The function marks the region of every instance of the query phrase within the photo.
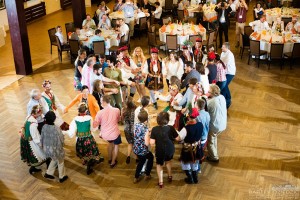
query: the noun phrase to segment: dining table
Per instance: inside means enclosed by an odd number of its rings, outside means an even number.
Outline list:
[[[266,18],[266,22],[267,20],[268,24],[272,24],[275,20],[276,21],[277,16],[278,17],[285,18],[292,18],[292,16],[296,16],[300,17],[300,9],[298,8],[290,8],[284,7],[280,8],[276,7],[277,8],[267,9],[265,10]]]
[[[203,10],[204,20],[207,21],[212,22],[217,20],[217,12],[215,10],[216,5],[214,4],[204,4],[203,6]],[[187,7],[187,10],[189,14],[189,17],[194,17],[194,13],[196,12],[200,12],[199,11],[198,9],[197,11],[198,5],[189,5],[191,6]]]
[[[160,41],[165,42],[166,42],[166,35],[177,35],[177,42],[179,45],[183,45],[186,40],[189,40],[189,36],[192,35],[199,35],[203,38],[201,39],[204,40],[206,39],[206,30],[201,24],[197,25],[196,25],[192,23],[179,24],[175,23],[171,23],[167,25],[163,25],[159,30],[159,35]]]

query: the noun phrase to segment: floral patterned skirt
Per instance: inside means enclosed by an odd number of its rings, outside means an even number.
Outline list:
[[[35,157],[31,148],[28,140],[25,140],[22,136],[20,139],[20,149],[21,159],[22,161],[27,163],[27,165],[32,166],[37,166],[39,165],[38,161]]]
[[[96,142],[93,136],[91,135],[87,135],[89,136],[79,137],[77,138],[76,147],[76,153],[78,157],[82,160],[82,164],[84,165],[90,160],[92,160],[99,161],[100,157],[100,155],[98,147]]]

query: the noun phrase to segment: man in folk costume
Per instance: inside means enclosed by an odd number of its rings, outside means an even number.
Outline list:
[[[153,104],[155,109],[158,109],[157,102],[155,98],[155,96],[154,91],[158,91],[161,93],[163,89],[163,79],[162,68],[162,64],[158,56],[158,49],[156,48],[152,48],[151,51],[151,58],[148,58],[146,62],[145,63],[143,70],[143,73],[147,74],[147,77],[145,85],[149,90],[150,92],[150,97],[151,101]]]
[[[173,104],[177,101],[180,102],[183,97],[179,90],[178,86],[175,84],[169,86],[169,94],[166,96],[165,96],[158,92],[155,92],[155,95],[156,99],[160,99],[160,100],[169,102],[169,106],[168,106],[163,110],[169,113],[170,117],[169,124],[167,125],[175,126],[173,127],[177,130],[181,130],[182,127],[179,127],[179,121],[180,117],[182,114],[181,112],[182,106],[177,106]]]
[[[195,62],[199,62],[202,63],[203,55],[202,39],[200,38],[196,38],[195,44],[192,48],[192,50]]]
[[[38,172],[42,170],[35,167],[39,166],[45,162],[46,162],[46,157],[44,152],[41,147],[41,138],[40,133],[38,130],[38,123],[37,119],[42,116],[42,111],[40,106],[38,105],[33,106],[33,107],[24,124],[24,126],[20,132],[20,149],[21,159],[22,161],[27,163],[28,166],[30,166],[29,173],[31,174],[34,172]],[[50,159],[49,162],[50,164]]]
[[[122,65],[125,71],[129,73],[136,74],[138,71],[136,64],[134,62],[128,54],[128,47],[126,46],[124,46],[118,49],[120,53],[118,57],[118,60],[124,65]],[[130,96],[133,97],[136,91],[136,86],[135,88],[134,84],[130,86]],[[133,78],[129,78],[130,81],[135,82]],[[125,102],[125,99],[124,100]]]
[[[47,80],[45,80],[42,85],[44,89],[44,92],[42,92],[42,96],[48,104],[49,110],[54,112],[56,116],[55,125],[59,127],[63,130],[68,130],[70,125],[65,122],[63,120],[59,113],[57,108],[60,108],[62,112],[66,108],[61,104],[57,97],[56,97],[51,89],[51,81]]]
[[[27,114],[28,116],[31,115],[32,109],[34,106],[38,105],[40,109],[41,110],[43,115],[40,115],[36,118],[38,125],[38,130],[41,134],[41,130],[44,124],[44,120],[43,116],[44,115],[49,111],[49,107],[47,103],[43,97],[42,99],[41,93],[39,89],[34,89],[30,92],[30,96],[31,98],[29,101],[27,105]]]

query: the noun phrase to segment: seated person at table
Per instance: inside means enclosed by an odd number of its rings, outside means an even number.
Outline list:
[[[203,3],[199,3],[197,8],[196,8],[193,10],[194,14],[194,15],[197,19],[196,23],[198,24],[203,22],[204,11],[203,10]]]
[[[61,45],[67,45],[67,42],[64,37],[62,33],[62,29],[61,26],[57,26],[56,28],[56,32],[55,35],[59,38]]]
[[[155,9],[156,7],[155,11],[152,12],[153,16],[154,14],[155,19],[155,23],[161,24],[162,7],[161,7],[159,2],[155,2]]]
[[[183,0],[179,0],[178,3],[178,10],[184,10],[184,7]]]
[[[149,13],[151,17],[152,12],[150,11],[152,11],[152,7],[148,1],[149,0],[144,0],[143,4],[142,5],[142,11],[145,13]]]
[[[106,15],[109,14],[110,10],[108,7],[108,5],[107,7],[105,1],[103,1],[99,4],[98,5],[98,10],[100,7],[100,10],[103,10],[103,8]]]
[[[299,27],[300,29],[300,23],[296,20],[298,20],[297,17],[298,16],[293,16],[292,19],[292,21],[288,23],[285,29],[286,31],[294,33],[300,32]]]
[[[120,11],[120,7],[121,8],[123,4],[123,0],[118,0],[116,4],[114,5],[113,10],[114,12],[119,11]]]
[[[261,17],[264,13],[264,9],[262,8],[260,3],[258,2],[255,7],[254,9],[255,15],[255,20],[256,20],[260,19],[260,15]]]
[[[109,30],[111,28],[111,24],[110,19],[106,16],[108,15],[102,15],[101,20],[100,22],[99,20],[98,28],[101,29]]]
[[[283,32],[284,30],[284,23],[285,22],[281,21],[281,17],[277,17],[276,20],[277,21],[274,21],[272,28],[273,31]]]
[[[89,47],[92,51],[93,49],[93,42],[96,41],[104,41],[104,37],[101,36],[101,30],[97,29],[95,32],[95,35],[90,38],[89,43]]]
[[[86,17],[87,18],[83,21],[82,26],[84,28],[85,28],[88,27],[86,28],[96,27],[95,21],[91,18],[90,14],[87,14]]]
[[[126,2],[122,5],[121,9],[124,13],[124,17],[127,18],[133,18],[134,16],[134,11],[138,8],[130,1],[132,0],[126,0]]]
[[[75,40],[79,40],[77,41],[81,40],[79,39],[80,33],[80,28],[76,28],[75,31],[76,32],[74,32],[70,35],[69,39]]]
[[[261,15],[259,20],[254,21],[249,23],[250,26],[252,26],[252,28],[254,31],[255,32],[259,32],[263,30],[271,30],[271,29],[266,21],[266,15]]]
[[[117,19],[117,20],[120,27],[119,26],[119,31],[118,31],[120,35],[119,36],[120,38],[125,35],[125,41],[129,40],[128,39],[129,29],[128,25],[124,22],[124,19],[120,18]]]

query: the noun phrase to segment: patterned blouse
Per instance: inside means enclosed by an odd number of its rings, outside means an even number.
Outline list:
[[[145,135],[148,131],[148,127],[143,123],[136,123],[134,129],[134,139],[133,152],[137,155],[144,156],[149,152],[148,148],[145,144],[145,139],[144,141]]]
[[[217,63],[217,73],[216,80],[217,82],[221,82],[226,81],[226,69],[224,69],[223,65],[221,63]]]

